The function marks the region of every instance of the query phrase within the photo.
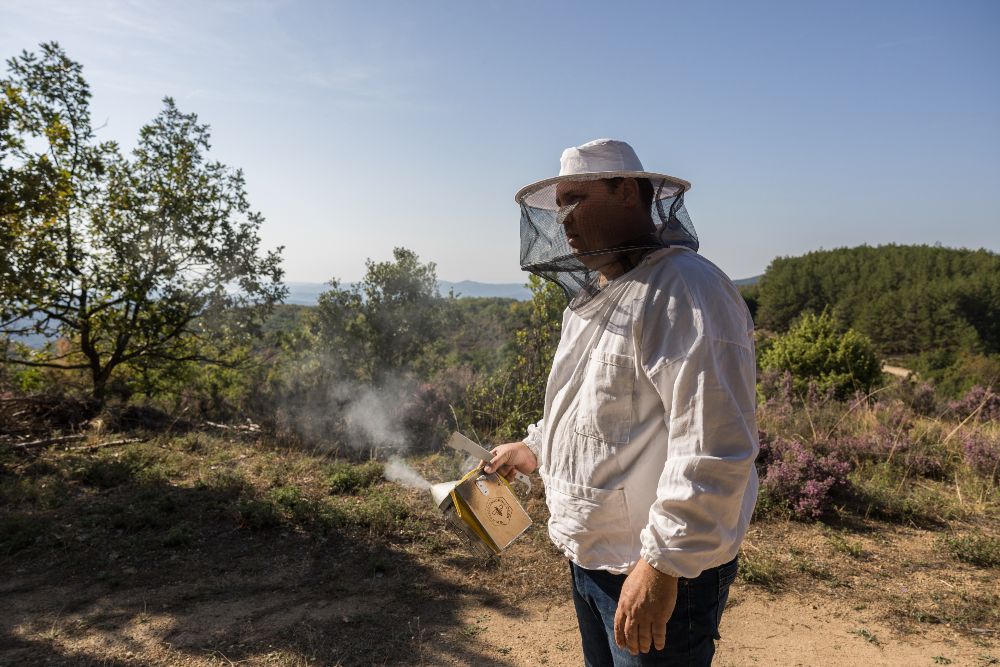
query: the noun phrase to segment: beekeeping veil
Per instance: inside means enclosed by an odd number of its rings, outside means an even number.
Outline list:
[[[543,180],[522,188],[514,197],[521,209],[520,232],[521,242],[520,261],[522,269],[559,284],[567,294],[572,309],[587,303],[600,292],[604,283],[597,269],[614,262],[619,264],[619,273],[630,270],[644,254],[667,246],[684,246],[696,251],[699,245],[696,233],[684,206],[683,194],[691,184],[679,178],[645,171],[634,150],[625,142],[608,139],[599,139],[580,146],[566,149],[561,156],[559,176]],[[602,225],[606,223],[593,220],[593,213],[600,210],[602,192],[610,199],[612,190],[627,178],[637,179],[642,207],[648,200],[652,225],[648,230],[635,235],[617,234],[615,229],[604,229],[594,233],[575,227],[585,210],[592,216],[587,225]],[[574,197],[558,197],[558,193],[574,189],[573,183],[586,183],[587,201],[579,201]],[[589,182],[605,179],[607,187],[590,186]],[[583,207],[573,216],[577,205]],[[599,239],[615,239],[605,243]]]

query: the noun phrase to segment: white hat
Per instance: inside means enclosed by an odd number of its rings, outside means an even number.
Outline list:
[[[525,204],[534,208],[552,210],[558,208],[555,199],[555,190],[558,183],[569,180],[573,181],[607,179],[622,177],[649,179],[659,199],[673,197],[690,189],[690,182],[674,177],[645,171],[634,150],[626,142],[609,139],[598,139],[576,147],[567,148],[561,155],[559,176],[545,179],[521,188],[514,197],[518,204]]]

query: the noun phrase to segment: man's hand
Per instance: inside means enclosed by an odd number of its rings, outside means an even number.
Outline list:
[[[628,649],[631,654],[647,653],[653,645],[658,650],[662,650],[666,642],[666,626],[676,604],[677,590],[677,578],[658,571],[641,559],[624,582],[620,596],[614,621],[615,642],[621,648]]]
[[[515,470],[528,475],[537,468],[537,461],[534,455],[524,442],[513,442],[499,445],[491,450],[494,455],[493,459],[483,467],[483,471],[488,474],[496,470],[509,481],[513,481]]]

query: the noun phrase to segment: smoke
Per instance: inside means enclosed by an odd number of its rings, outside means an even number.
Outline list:
[[[431,484],[408,465],[403,459],[398,456],[391,456],[384,467],[384,475],[387,480],[392,481],[417,490],[430,490]]]
[[[356,388],[350,393],[357,397],[348,401],[343,411],[346,428],[349,436],[348,443],[357,449],[366,446],[398,452],[408,448],[408,437],[402,421],[401,407],[406,405],[406,392],[395,382],[389,386]]]
[[[385,460],[385,478],[414,489],[427,490],[432,486],[406,463],[402,457],[412,451],[429,451],[439,446],[449,429],[448,402],[430,385],[405,376],[386,377],[374,384],[361,383],[322,366],[304,369],[291,380],[278,400],[279,425],[298,436],[302,442],[324,449],[335,450],[344,447]]]

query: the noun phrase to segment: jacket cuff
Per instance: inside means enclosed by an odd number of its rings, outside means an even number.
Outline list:
[[[542,465],[542,460],[541,451],[543,422],[541,421],[536,424],[529,425],[527,430],[528,434],[524,437],[523,442],[536,458],[537,465],[540,469]]]
[[[527,438],[522,441],[532,453],[535,457],[537,466],[541,468],[541,458],[540,449],[537,443],[533,439]]]
[[[662,574],[681,579],[682,575],[672,568],[667,561],[651,551],[644,548],[641,553],[641,559]]]

